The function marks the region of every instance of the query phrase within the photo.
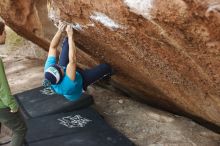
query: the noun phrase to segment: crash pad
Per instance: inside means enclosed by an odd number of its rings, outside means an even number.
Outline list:
[[[79,109],[84,107],[88,107],[89,105],[93,104],[93,98],[92,96],[87,94],[83,94],[78,100],[74,101],[70,101],[66,99],[62,96],[57,94],[55,94],[51,88],[38,87],[38,88],[33,89],[14,95],[21,109],[21,112],[25,119],[33,118],[63,112],[68,112]]]
[[[72,145],[81,146],[132,146],[133,144],[131,141],[119,132],[107,124],[103,118],[92,108],[88,106],[88,108],[81,109],[73,112],[63,113],[41,117],[30,119],[26,121],[28,128],[28,132],[26,138],[26,145],[29,146],[74,146]]]

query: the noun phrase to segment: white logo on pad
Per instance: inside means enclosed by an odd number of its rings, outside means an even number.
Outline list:
[[[63,125],[69,128],[84,127],[85,127],[87,123],[91,122],[93,120],[90,120],[86,118],[84,118],[80,115],[77,115],[73,116],[69,116],[63,117],[59,119],[56,119],[61,122],[59,124]]]

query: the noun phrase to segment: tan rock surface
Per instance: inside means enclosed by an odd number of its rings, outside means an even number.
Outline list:
[[[138,146],[219,146],[220,142],[220,135],[213,132],[195,123],[189,119],[158,110],[136,101],[122,94],[107,84],[108,89],[105,89],[98,86],[90,86],[87,92],[94,96],[95,103],[94,107],[99,113],[103,115],[106,121],[113,127],[120,131]],[[0,46],[0,54],[3,59],[5,66],[7,75],[11,89],[14,94],[40,86],[43,78],[43,61],[39,59],[38,55],[43,56],[42,52],[38,52],[39,48],[32,44],[25,41],[25,43],[15,50],[12,50],[11,44],[7,44],[4,46]],[[1,141],[7,138],[0,135],[0,141]],[[27,50],[24,54],[23,50]],[[10,146],[9,144],[4,146]]]

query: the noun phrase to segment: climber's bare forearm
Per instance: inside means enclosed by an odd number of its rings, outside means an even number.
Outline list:
[[[66,25],[66,24],[60,21],[59,20],[58,30],[52,40],[50,44],[50,46],[48,56],[55,56],[56,58],[57,48],[59,44],[60,39],[62,35],[62,31],[65,29]]]
[[[69,46],[69,62],[76,63],[76,48],[75,44],[73,40],[73,37],[72,36],[68,36]]]
[[[59,29],[53,38],[50,44],[50,46],[48,56],[56,56],[57,48],[59,44],[60,39],[62,35],[62,31],[60,30]]]
[[[68,76],[69,76],[71,80],[75,80],[76,72],[76,49],[73,37],[73,31],[71,27],[69,26],[67,26],[68,41],[69,43],[69,65],[68,63],[66,72]]]

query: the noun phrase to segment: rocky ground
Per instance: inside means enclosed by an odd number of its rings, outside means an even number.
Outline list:
[[[189,119],[171,114],[166,112],[155,109],[144,104],[133,100],[127,97],[115,89],[108,85],[108,89],[98,86],[91,86],[88,91],[88,92],[94,96],[95,102],[94,108],[96,108],[99,113],[103,115],[107,122],[125,135],[137,145],[142,146],[213,146],[220,146],[220,135],[213,132],[197,124]],[[39,49],[38,47],[27,41],[22,39],[11,32],[10,33],[12,38],[18,38],[16,42],[7,41],[6,45],[0,47],[0,55],[4,61],[7,75],[10,86],[13,93],[16,93],[40,86],[43,76],[43,64],[46,54]]]

